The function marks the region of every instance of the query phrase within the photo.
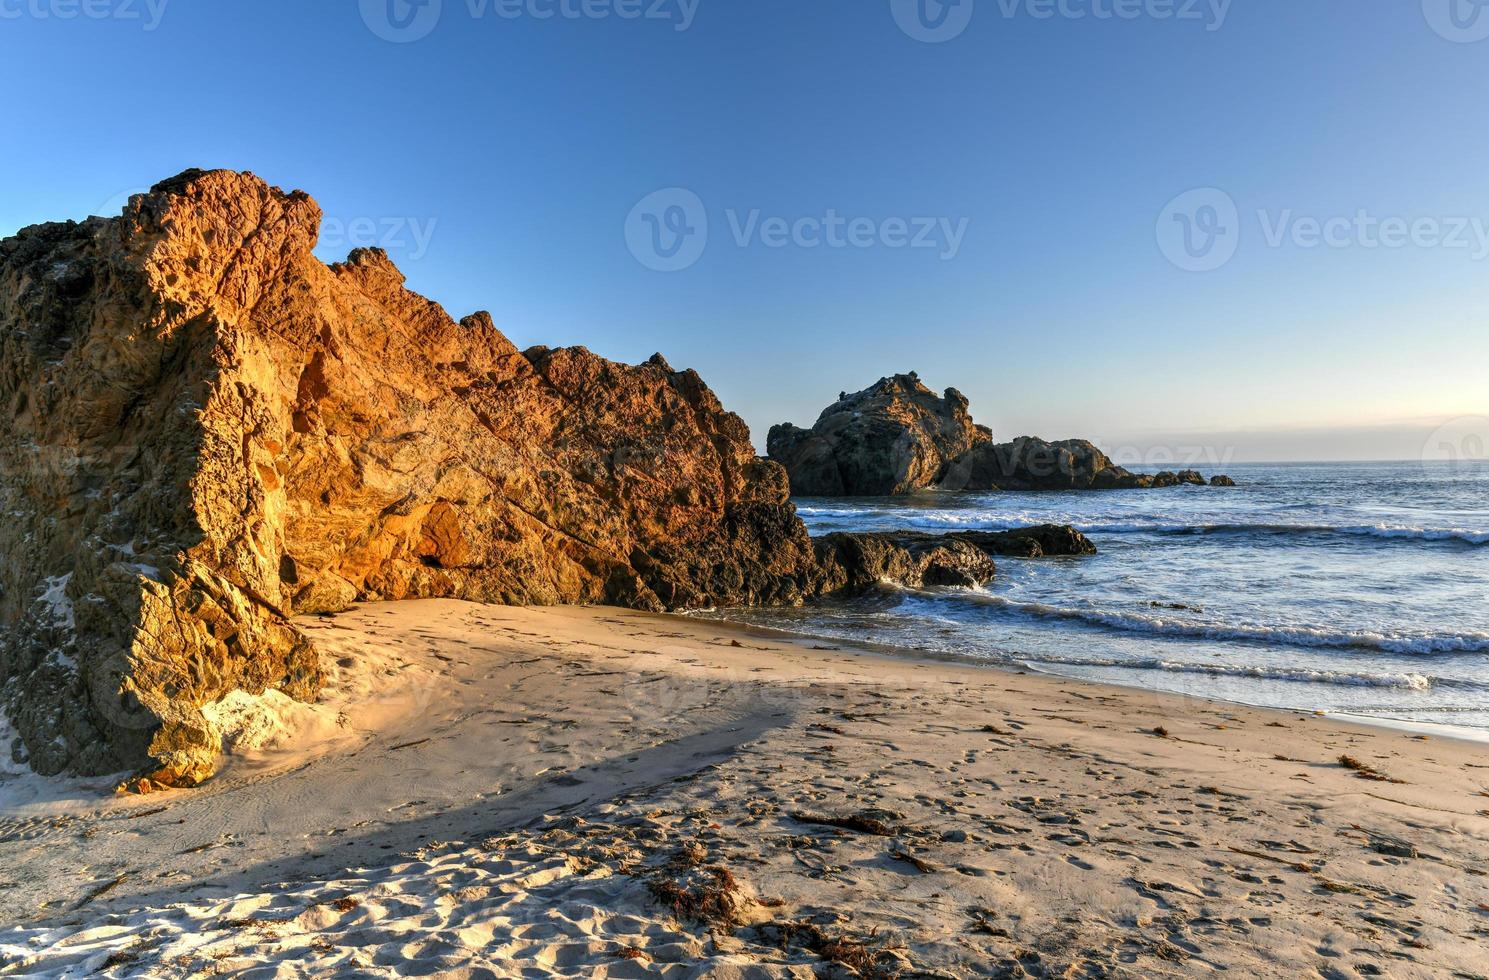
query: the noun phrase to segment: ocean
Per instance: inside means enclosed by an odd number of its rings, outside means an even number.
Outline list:
[[[885,587],[869,596],[793,609],[717,610],[726,619],[848,641],[887,644],[970,661],[1264,706],[1489,729],[1489,463],[1481,462],[1232,465],[1237,489],[1200,487],[1102,492],[926,494],[908,498],[797,500],[800,514],[814,535],[833,531],[1002,529],[1046,523],[1072,524],[1094,539],[1101,554],[1087,559],[998,560],[997,581],[979,589]]]

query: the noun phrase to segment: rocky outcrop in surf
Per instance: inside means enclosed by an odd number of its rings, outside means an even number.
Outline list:
[[[937,535],[923,532],[854,533],[838,532],[813,539],[823,575],[819,588],[824,594],[863,592],[885,581],[911,586],[941,586],[976,587],[992,581],[996,574],[995,555],[1021,558],[1080,557],[1097,554],[1097,547],[1079,531],[1067,526],[1046,525],[1002,531],[971,531]]]
[[[1196,470],[1139,475],[1117,465],[1091,442],[1083,440],[1048,441],[1028,436],[997,444],[990,429],[973,422],[966,397],[953,388],[939,398],[912,373],[883,379],[856,395],[844,394],[824,411],[810,431],[787,423],[773,427],[768,438],[768,456],[786,467],[794,496],[891,496],[929,489],[970,492],[1140,489],[1207,484]],[[1230,477],[1216,476],[1210,486],[1235,486]]]
[[[771,428],[768,438],[768,455],[788,469],[793,493],[804,496],[887,496],[912,492],[937,485],[953,462],[977,446],[992,443],[991,431],[972,422],[966,398],[954,388],[937,397],[913,372],[882,379],[863,392],[841,394],[837,402],[826,408],[810,431],[787,423]]]
[[[991,555],[1027,558],[1063,557],[1083,557],[1097,554],[1098,550],[1095,544],[1081,532],[1070,526],[1058,525],[1040,525],[1001,531],[969,531],[950,534],[949,538],[966,542]]]

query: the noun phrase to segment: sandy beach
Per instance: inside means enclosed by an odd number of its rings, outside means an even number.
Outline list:
[[[605,608],[506,608],[438,600],[367,606],[302,622],[326,662],[327,696],[313,707],[272,695],[226,703],[215,715],[235,743],[218,776],[200,789],[114,797],[110,780],[43,780],[22,772],[0,775],[0,975],[188,977],[243,972],[266,976],[776,977],[1197,976],[1228,969],[1244,976],[1483,976],[1489,924],[1489,752],[1452,738],[944,662],[922,661],[688,619]]]

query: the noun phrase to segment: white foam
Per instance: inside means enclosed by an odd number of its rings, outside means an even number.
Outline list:
[[[1236,640],[1319,648],[1362,648],[1397,654],[1475,653],[1489,651],[1489,633],[1469,632],[1458,634],[1413,634],[1390,632],[1335,630],[1297,625],[1228,624],[1204,622],[1176,617],[1147,615],[1125,611],[1061,607],[1039,603],[1019,602],[981,590],[970,590],[965,597],[977,602],[1034,618],[1076,621],[1128,632],[1199,639]]]
[[[827,522],[850,521],[868,526],[891,526],[916,529],[972,528],[991,531],[1022,529],[1051,523],[1072,525],[1085,534],[1186,534],[1199,536],[1215,534],[1320,535],[1363,536],[1386,540],[1412,540],[1428,542],[1454,541],[1471,545],[1489,545],[1489,530],[1459,527],[1426,527],[1392,524],[1338,524],[1291,522],[1204,522],[1149,515],[1130,520],[1100,520],[1077,514],[1053,512],[1039,516],[1018,515],[979,509],[912,509],[896,510],[802,506],[797,511],[815,530],[825,530]]]

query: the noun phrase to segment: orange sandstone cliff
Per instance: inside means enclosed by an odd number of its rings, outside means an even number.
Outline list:
[[[364,250],[329,268],[313,256],[321,210],[304,192],[285,193],[250,174],[189,171],[133,198],[122,216],[29,227],[0,245],[0,514],[0,682],[17,739],[15,754],[41,773],[151,771],[162,782],[188,784],[210,774],[221,740],[200,709],[234,690],[316,696],[319,659],[290,617],[338,610],[355,601],[443,596],[504,603],[611,603],[656,610],[729,603],[791,603],[828,586],[789,499],[785,470],[755,456],[745,424],[724,408],[694,371],[675,371],[659,356],[638,367],[609,362],[582,348],[517,350],[483,312],[456,323],[436,304],[409,291],[384,253]]]

